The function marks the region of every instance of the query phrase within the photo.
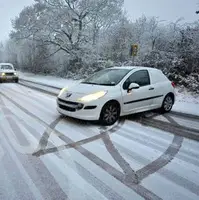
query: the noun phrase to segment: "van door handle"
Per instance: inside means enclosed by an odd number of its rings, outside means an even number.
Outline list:
[[[149,90],[154,90],[154,87],[150,87],[152,88],[149,88]]]

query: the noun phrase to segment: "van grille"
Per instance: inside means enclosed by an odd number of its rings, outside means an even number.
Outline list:
[[[59,101],[66,104],[73,105],[78,105],[80,103],[68,101],[58,98],[58,102]]]
[[[5,73],[6,76],[13,76],[15,74],[13,73]]]
[[[62,109],[63,109],[67,111],[74,112],[78,110],[81,110],[83,108],[84,104],[81,103],[68,101],[58,98],[58,102],[57,100],[58,106]]]
[[[59,108],[60,108],[67,111],[73,112],[77,111],[75,110],[77,109],[73,108],[63,105],[59,104]]]

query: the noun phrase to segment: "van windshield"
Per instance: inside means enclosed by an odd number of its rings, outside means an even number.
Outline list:
[[[118,84],[122,79],[126,75],[132,70],[130,69],[105,69],[96,73],[92,76],[88,78],[81,83],[86,84],[103,85],[110,86],[114,86]]]
[[[1,65],[1,69],[4,70],[13,70],[13,67],[10,65]]]

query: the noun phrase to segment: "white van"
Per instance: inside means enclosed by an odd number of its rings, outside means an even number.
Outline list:
[[[0,63],[0,83],[9,81],[13,81],[17,83],[18,83],[18,75],[15,69],[14,70],[14,66],[10,63]]]
[[[153,68],[128,66],[126,67],[114,67],[105,69],[100,71],[76,85],[69,88],[63,88],[60,93],[57,99],[57,111],[63,115],[86,120],[99,120],[106,125],[111,125],[115,123],[120,116],[129,115],[135,113],[161,108],[161,112],[169,112],[175,102],[175,96],[174,83],[169,80],[160,70]]]

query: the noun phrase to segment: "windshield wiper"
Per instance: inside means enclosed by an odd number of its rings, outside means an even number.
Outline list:
[[[104,83],[100,83],[86,82],[82,82],[80,83],[87,84],[97,85],[108,86],[115,86],[115,84],[107,84],[109,83],[105,84],[107,83],[102,84]]]
[[[99,84],[97,85],[108,86],[115,86],[115,84],[110,84],[106,83],[108,84]]]
[[[99,85],[99,84],[91,82],[82,82],[80,83],[86,84]]]

